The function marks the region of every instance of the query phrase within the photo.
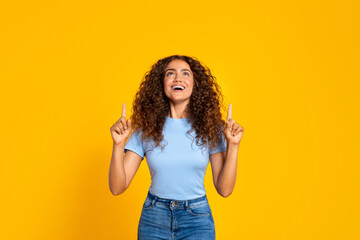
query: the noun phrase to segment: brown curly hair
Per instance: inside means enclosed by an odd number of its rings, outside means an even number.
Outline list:
[[[132,108],[133,112],[130,118],[133,129],[142,132],[142,141],[147,142],[155,141],[155,147],[160,145],[164,137],[162,133],[163,128],[170,109],[170,103],[164,92],[164,71],[166,67],[172,60],[179,59],[188,63],[194,75],[194,84],[192,93],[186,111],[188,116],[187,118],[192,127],[187,133],[190,134],[194,129],[196,133],[196,145],[200,146],[204,144],[208,147],[213,150],[221,140],[223,130],[226,124],[222,117],[220,109],[225,109],[222,102],[223,98],[220,87],[216,82],[216,78],[211,73],[209,68],[201,64],[197,58],[183,55],[172,55],[159,60],[152,66],[151,70],[145,73],[144,78],[140,85],[139,91],[135,95]],[[199,143],[201,139],[203,144]]]

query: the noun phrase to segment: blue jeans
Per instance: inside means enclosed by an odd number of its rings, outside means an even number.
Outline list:
[[[215,239],[215,230],[214,221],[206,194],[202,197],[190,200],[182,201],[160,198],[153,194],[149,191],[143,206],[138,228],[138,240],[154,240],[165,239],[178,240],[182,239],[191,240],[211,240]]]

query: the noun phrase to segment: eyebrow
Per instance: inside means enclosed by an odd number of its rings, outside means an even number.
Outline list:
[[[167,69],[166,68],[165,72],[169,70],[177,71],[175,70],[177,69],[171,68]],[[187,71],[192,72],[188,69],[181,69],[181,71]]]

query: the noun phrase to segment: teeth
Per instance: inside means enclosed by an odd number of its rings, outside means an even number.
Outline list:
[[[173,86],[172,89],[181,88],[179,89],[184,90],[184,87],[182,86]]]

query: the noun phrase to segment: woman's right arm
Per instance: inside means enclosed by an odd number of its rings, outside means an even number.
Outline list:
[[[124,192],[128,188],[140,165],[142,160],[142,157],[135,153],[130,150],[129,149],[124,156],[124,150],[125,144],[115,144],[114,142],[112,156],[109,173],[109,184],[110,190],[113,195],[118,195]]]
[[[130,119],[126,120],[126,107],[124,102],[123,104],[123,108],[121,117],[110,129],[113,140],[113,149],[111,162],[109,172],[109,186],[110,190],[113,195],[118,195],[122,193],[127,189],[136,173],[142,161],[142,157],[132,151],[128,150],[124,157],[124,150],[126,141],[130,134],[132,129]]]

